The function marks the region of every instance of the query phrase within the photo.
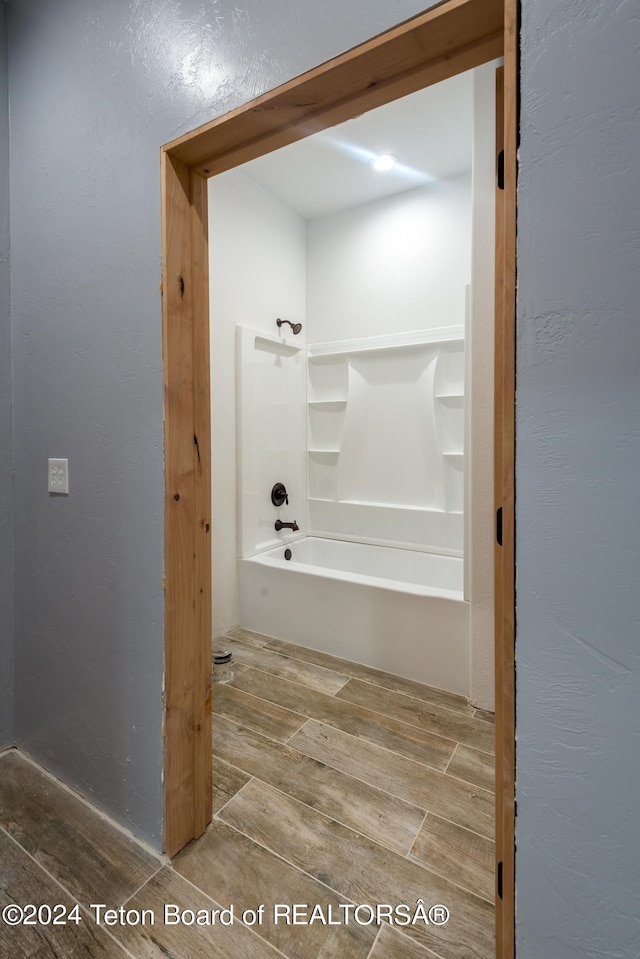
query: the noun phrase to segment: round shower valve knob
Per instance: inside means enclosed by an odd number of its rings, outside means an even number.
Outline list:
[[[271,493],[271,500],[274,506],[280,507],[286,503],[288,506],[288,495],[284,484],[278,482],[273,487]]]

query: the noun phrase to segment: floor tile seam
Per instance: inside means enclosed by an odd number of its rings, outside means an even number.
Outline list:
[[[337,729],[345,735],[349,736],[355,740],[364,742],[397,757],[402,760],[414,764],[418,767],[445,776],[444,770],[439,769],[435,766],[422,762],[395,750],[369,739],[349,733],[339,727],[334,726],[321,720],[314,719],[311,716],[310,721],[326,726],[333,729]],[[413,801],[405,799],[405,801],[413,803]],[[470,782],[466,784],[476,786]],[[406,797],[396,797],[400,799]],[[459,781],[466,782],[464,779]],[[450,778],[455,779],[452,775]],[[412,803],[418,805],[420,804]]]
[[[418,702],[422,702],[426,705],[434,705],[440,707],[459,716],[474,719],[477,707],[472,707],[468,700],[463,697],[460,698],[474,711],[471,713],[466,713],[454,707],[439,703],[433,703],[427,700],[423,700],[410,694],[392,688],[382,682],[375,682],[369,678],[364,678],[358,675],[347,674],[347,680],[355,680],[360,681],[368,685],[407,697]],[[345,675],[338,669],[334,669],[324,666],[320,667],[319,665],[298,657],[281,653],[291,659],[300,662],[326,669],[339,675]],[[431,687],[424,683],[426,689],[433,689],[442,693],[447,694],[447,690],[441,690],[436,687]],[[351,661],[343,660],[339,660],[349,665]],[[275,653],[279,650],[273,650]]]
[[[70,899],[74,906],[76,905],[87,918],[89,922],[94,928],[98,928],[98,923],[96,923],[90,909],[57,877],[44,866],[9,832],[2,826],[0,826],[0,832],[4,833],[35,866],[37,871],[45,875]],[[128,950],[119,943],[117,939],[113,941],[132,959],[137,959]],[[110,935],[106,927],[100,926],[103,931]],[[158,871],[165,867],[162,864]],[[49,905],[55,905],[51,902]]]
[[[494,844],[495,847],[495,836],[488,836],[458,822],[445,816],[444,816],[432,809],[428,809],[427,812],[449,824],[466,831],[481,839],[485,840]]]
[[[417,703],[421,703],[426,706],[445,710],[448,714],[452,714],[458,718],[471,720],[476,719],[477,707],[472,707],[467,698],[466,704],[474,711],[470,714],[451,706],[441,703],[436,703],[418,698],[409,693],[393,689],[383,683],[376,683],[369,679],[366,679],[359,676],[347,674],[345,681],[342,687],[332,694],[326,694],[335,696],[347,685],[349,681],[354,680],[361,682],[376,689],[382,689],[400,696]],[[308,660],[301,659],[293,655],[289,655],[275,649],[271,651],[288,659],[308,665],[331,672],[338,676],[346,675],[336,669],[309,662]],[[485,726],[493,726],[493,724],[478,717],[478,722],[480,722]],[[436,687],[430,687],[425,684],[426,688],[433,689],[444,694],[448,694],[446,690],[441,690]],[[269,643],[267,646],[262,648],[269,648]],[[343,661],[348,664],[348,660]],[[451,737],[441,737],[449,739]],[[473,749],[479,747],[469,747]],[[273,641],[279,641],[275,638]],[[461,697],[463,701],[466,699]],[[478,750],[485,752],[484,750]]]
[[[361,682],[376,689],[380,689],[405,698],[413,702],[426,706],[444,710],[448,713],[459,718],[472,720],[475,719],[475,713],[469,713],[446,704],[430,700],[422,699],[416,696],[412,696],[411,693],[392,688],[381,683],[376,683],[370,680],[357,676],[352,676],[351,679]],[[447,690],[439,690],[435,687],[426,687],[442,693],[446,694]],[[479,721],[486,723],[486,721],[480,719]]]
[[[102,930],[122,952],[124,956],[130,957],[130,959],[139,959],[123,943],[119,941],[111,931],[109,927],[105,925],[99,926]]]
[[[412,850],[424,826],[429,815],[429,810],[425,810],[425,814],[413,840],[411,845],[406,855],[406,858],[409,858]]]
[[[242,730],[246,730],[267,740],[278,745],[286,745],[288,741],[277,740],[263,732],[258,731],[240,721],[222,714],[216,714],[221,718],[230,723],[238,727]],[[289,738],[297,734],[309,720],[307,719],[302,724]],[[220,759],[235,768],[239,768],[233,763],[221,756]],[[216,754],[215,745],[215,741],[212,750],[214,758]]]
[[[335,766],[328,760],[324,759],[320,760],[294,745],[288,744],[294,749],[302,755],[316,762],[321,762],[332,769],[362,784],[375,789],[394,799],[398,800],[417,810],[426,814],[429,810],[425,810],[424,806],[406,797],[381,786],[377,783],[373,783],[352,773],[347,773],[339,767]],[[423,764],[417,763],[418,767]]]
[[[276,637],[266,637],[267,642],[257,646],[254,646],[247,642],[232,635],[234,629],[242,629],[246,632],[250,632],[254,635],[266,635],[264,634],[259,634],[252,630],[245,629],[242,627],[234,627],[228,630],[224,634],[220,634],[220,638],[234,640],[242,643],[252,648],[256,648],[260,649],[264,648],[274,641],[278,641]]]
[[[240,660],[240,664],[269,676],[275,676],[275,677],[321,694],[333,697],[345,687],[349,681],[349,676],[340,688],[332,692],[328,691],[298,680],[290,678],[289,676],[271,671],[263,665],[257,665],[253,663],[244,663]]]
[[[349,682],[353,677],[341,673],[336,670],[293,657],[274,649],[270,649],[268,646],[258,647],[252,646],[230,636],[231,643],[237,643],[249,651],[257,651],[266,650],[273,655],[274,661],[285,660],[294,663],[300,663],[314,670],[319,670],[323,672],[337,677],[344,678],[341,688]],[[253,663],[243,663],[242,660],[238,660],[239,664],[253,666]]]
[[[402,927],[395,927],[395,931],[402,937],[406,939],[410,943],[417,946],[424,951],[426,959],[443,959],[442,955],[429,947],[423,946],[422,943],[413,938],[406,933]]]
[[[458,741],[458,745],[459,745],[463,748],[470,749],[492,759],[496,758],[495,757],[495,748],[492,750],[483,749],[477,746],[472,746],[468,744]]]
[[[381,934],[382,930],[382,923],[380,923],[375,936],[374,940],[368,953],[366,959],[371,959],[372,956]]]
[[[257,778],[238,767],[233,766],[233,768],[246,775],[250,776],[247,782],[242,785],[224,804],[217,812],[212,815],[212,821],[215,819],[220,819],[220,814],[224,808],[246,788],[251,782]],[[173,859],[170,864],[173,865]]]
[[[214,761],[217,758],[232,768],[232,769],[245,775],[252,776],[248,771],[243,769],[230,761],[221,756],[216,757],[215,750],[212,757]],[[242,789],[247,784],[243,784]]]
[[[466,720],[470,722],[476,721],[486,726],[493,727],[493,724],[475,716],[475,712],[471,713],[465,712],[443,703],[417,697],[410,694],[410,693],[388,687],[378,683],[374,683],[360,677],[351,676],[350,681],[362,683],[364,685],[385,691],[389,693],[393,696],[398,696],[411,702],[426,708],[431,708],[438,711],[442,710],[449,716],[457,717],[460,720]],[[426,687],[446,695],[447,690],[440,690],[433,687]]]
[[[366,834],[341,820],[293,795],[284,789],[251,773],[251,778],[280,793],[288,799],[299,803],[308,809],[314,812],[319,813],[331,821],[338,824],[364,838],[376,843],[383,850],[394,853],[402,858],[406,858],[409,850],[415,840],[411,840],[407,849],[402,850],[390,844],[382,843],[372,836]],[[425,811],[420,807],[414,807],[419,812]],[[250,773],[243,771],[248,775]],[[414,805],[407,803],[407,805]]]
[[[444,770],[443,769],[444,774],[446,774],[457,751],[460,744],[456,743],[451,755]]]
[[[287,677],[279,676],[275,674],[256,666],[251,665],[248,668],[267,676],[273,676],[301,689],[325,696],[329,699],[335,700],[337,693],[342,690],[337,690],[336,693],[329,693],[325,691],[314,688],[303,683]],[[292,712],[297,712],[289,707],[283,706],[279,703],[275,703],[271,700],[265,700],[265,701],[279,706]],[[246,692],[240,687],[233,686],[233,680],[228,684],[239,691]],[[354,706],[359,704],[350,704]],[[256,698],[264,698],[256,696]],[[367,711],[373,712],[371,709]],[[367,707],[360,707],[367,709]],[[349,702],[345,700],[343,702]]]
[[[271,706],[276,706],[284,711],[296,716],[303,716],[303,714],[280,705],[257,695],[249,692],[239,687],[233,686],[231,681],[220,685],[227,686],[242,694]],[[216,715],[221,715],[212,710],[212,718]],[[273,675],[260,670],[256,671],[265,672],[265,675]],[[309,717],[304,717],[306,722]],[[258,669],[255,667],[246,667],[249,668]],[[306,689],[307,687],[302,687]]]
[[[241,770],[234,766],[233,768],[236,769],[249,777],[248,781],[241,786],[233,795],[229,797],[217,811],[212,815],[212,819],[219,817],[220,812],[227,806],[229,802],[237,796],[240,791],[252,781],[255,777],[247,772],[243,770]]]
[[[411,729],[417,729],[421,732],[423,732],[454,747],[458,741],[431,730],[424,729],[415,725],[385,714],[379,711],[374,710],[357,703],[353,703],[348,700],[337,697],[337,694],[333,695],[316,690],[292,680],[281,677],[276,678],[283,678],[283,681],[291,683],[291,685],[298,686],[302,689],[311,691],[324,696],[336,702],[341,702],[346,705],[350,705],[363,710],[381,719],[389,719],[395,723],[399,723],[401,726],[405,726]],[[272,700],[264,700],[264,698],[255,696],[272,705],[279,706],[284,709],[288,709],[292,712],[296,712],[288,707],[284,706],[280,703]],[[308,716],[307,718],[317,722],[323,723],[326,725],[332,725],[323,719],[319,719],[315,716]],[[261,673],[266,676],[272,675],[263,670],[253,666],[249,668]],[[232,687],[242,692],[247,692],[240,687],[233,686],[231,682]],[[429,766],[425,763],[421,763],[417,760],[411,760],[419,763],[421,765],[425,765],[429,768],[436,768]],[[405,755],[396,751],[396,755]],[[333,728],[342,728],[337,726]],[[478,748],[469,746],[469,748]],[[379,747],[383,749],[388,747]],[[372,744],[378,745],[376,742]],[[404,757],[410,759],[412,757]],[[395,732],[391,730],[389,732]],[[393,750],[387,750],[393,752]]]
[[[227,826],[280,861],[316,884],[320,885],[334,895],[350,904],[356,904],[354,900],[348,895],[324,881],[318,878],[311,873],[292,862],[280,853],[276,851],[264,842],[250,835],[242,829],[235,825],[224,820],[220,820]],[[384,851],[388,851],[385,846],[380,848]],[[326,818],[331,819],[323,814]]]
[[[463,885],[459,880],[453,879],[449,876],[442,873],[431,867],[429,870],[431,873],[448,882],[459,890],[466,894],[470,894],[495,909],[495,901],[492,901],[468,886]],[[407,857],[408,861],[420,865],[424,864],[414,856],[408,853]]]
[[[483,718],[477,714],[484,713],[491,713],[494,718],[493,720],[482,720],[491,724],[495,723],[495,711],[488,710],[477,706],[473,706],[474,710],[474,716],[477,715],[479,719]]]
[[[298,713],[302,719],[301,723],[285,740],[277,739],[265,732],[259,731],[254,729],[245,722],[240,719],[234,719],[234,717],[222,712],[212,713],[211,721],[215,724],[215,717],[222,719],[229,723],[233,723],[243,729],[248,729],[255,733],[259,736],[263,736],[271,742],[285,745],[291,737],[299,733],[303,726],[306,726],[309,721],[309,717],[305,717]],[[263,700],[263,702],[268,702],[268,700]],[[215,748],[215,740],[213,745]],[[224,762],[228,761],[225,758]]]
[[[306,727],[311,720],[308,717],[303,724],[296,730],[291,734],[283,744],[289,746],[292,739]],[[296,748],[295,746],[290,748]]]
[[[442,815],[438,810],[433,808],[427,804],[427,812],[431,813],[433,816],[437,817],[454,826],[467,831],[480,838],[488,841],[495,842],[494,835],[488,835],[470,827],[458,821],[446,816]],[[493,825],[493,819],[491,821]]]
[[[397,853],[400,855],[408,856],[411,849],[429,813],[453,825],[466,830],[474,835],[490,841],[495,842],[495,838],[484,834],[472,829],[442,815],[436,811],[427,804],[420,804],[403,796],[391,792],[360,778],[344,772],[328,763],[325,764],[332,767],[331,768],[356,781],[376,789],[394,799],[400,800],[420,812],[424,812],[424,816],[420,827],[413,839],[409,848],[406,853]],[[338,822],[360,835],[366,835],[356,830],[351,826],[313,807],[287,792],[259,777],[245,769],[234,764],[223,758],[225,763],[240,772],[250,777],[249,781],[242,786],[236,793],[225,802],[224,806],[217,811],[216,816],[218,816],[224,807],[243,789],[247,786],[252,779],[264,784],[271,788],[280,792],[292,799],[325,816],[333,821]],[[393,847],[382,844],[373,839],[371,839],[384,849],[392,849],[392,851],[397,852]],[[292,748],[311,759],[315,758],[304,753],[293,745]],[[473,785],[465,782],[461,780],[466,785]],[[418,767],[423,764],[417,763]],[[364,838],[373,838],[367,836]],[[323,759],[318,761],[324,762]],[[453,779],[456,777],[449,777]]]
[[[141,883],[139,887],[129,896],[125,900],[122,904],[123,909],[136,895],[157,876],[159,872],[171,863],[166,864],[162,864],[145,882]]]
[[[223,905],[216,900],[190,879],[174,868],[173,863],[165,867],[172,872],[181,880],[190,886],[211,903],[215,908],[221,909]],[[246,925],[243,923],[241,928],[245,929],[270,948],[278,955],[286,959],[292,959],[284,953],[263,936],[258,933],[253,926]]]
[[[390,791],[375,783],[372,783],[362,778],[351,773],[347,773],[343,770],[327,761],[318,759],[294,745],[290,745],[290,740],[284,743],[270,739],[271,742],[275,742],[277,745],[286,746],[308,759],[312,760],[314,762],[320,762],[334,771],[350,779],[360,783],[386,795],[393,799],[398,800],[420,812],[426,813],[427,811],[424,807],[411,800]],[[237,770],[245,774],[262,782],[266,782],[253,773],[251,773],[247,770],[240,767],[221,756],[219,758],[228,765]],[[291,739],[301,730],[297,730],[290,738]],[[239,725],[241,729],[246,728],[236,722],[235,725]],[[275,786],[272,786],[272,788],[279,788]],[[230,722],[234,722],[233,720],[229,720]],[[258,733],[257,735],[262,735]],[[302,802],[302,800],[297,800]]]
[[[287,799],[307,808],[324,819],[328,821],[341,826],[353,834],[357,839],[372,843],[382,851],[380,852],[388,854],[390,852],[404,862],[408,862],[412,865],[417,867],[428,875],[441,880],[443,877],[435,873],[423,864],[408,858],[407,854],[399,853],[382,844],[375,839],[365,835],[352,827],[345,824],[316,808],[310,807],[305,803],[290,796],[278,788],[255,777],[258,782],[262,783],[271,789],[281,794]],[[322,881],[309,874],[308,874],[294,863],[287,859],[280,853],[276,852],[268,846],[246,833],[241,833],[251,840],[299,870],[304,872],[318,882]],[[334,889],[333,891],[350,901],[354,901],[347,894]],[[240,832],[242,831],[225,820],[221,820],[227,825],[231,826]],[[327,885],[325,882],[321,885]],[[333,888],[328,885],[327,888]]]
[[[484,793],[495,803],[495,785],[493,789],[489,789],[476,783],[455,775],[447,771],[442,774],[448,778],[479,790]]]
[[[164,853],[159,853],[146,843],[133,834],[127,827],[113,819],[103,810],[96,806],[86,797],[58,778],[51,772],[42,766],[21,748],[16,748],[17,754],[55,786],[60,788],[73,798],[81,802],[84,807],[108,826],[113,828],[118,834],[127,839],[144,852],[161,864],[167,864],[169,860]]]
[[[346,675],[350,678],[356,678],[347,674],[346,674],[340,669],[327,666],[322,666],[309,660],[296,655],[284,653],[280,650],[272,649],[273,652],[279,652],[283,655],[288,655],[288,658],[294,659],[295,661],[319,667],[335,673],[338,675]],[[341,663],[350,666],[352,661],[342,659],[339,657],[333,657]],[[281,640],[273,639],[268,646],[270,649],[273,642],[287,642]],[[321,652],[321,651],[309,649],[310,652]],[[296,644],[287,644],[291,646]]]
[[[351,679],[351,677],[346,677],[344,683],[331,694],[332,696],[336,697],[339,692],[347,686]],[[337,673],[334,675],[339,676],[343,674],[337,674]]]
[[[378,715],[383,716],[396,721],[430,734],[435,735],[442,739],[468,746],[482,752],[487,752],[469,742],[465,742],[459,738],[454,739],[452,735],[446,735],[441,731],[425,723],[410,722],[393,715],[381,708],[374,711]],[[360,703],[339,695],[343,690],[344,688],[335,694],[336,699],[361,708],[370,709],[370,707],[364,706]],[[490,724],[485,724],[492,728]]]
[[[449,766],[458,745],[456,742],[452,755],[448,761],[445,770],[440,770],[435,767],[421,762],[389,748],[365,739],[365,741],[396,756],[405,761],[414,763],[419,767],[446,776],[452,780],[482,791],[491,802],[495,803],[495,792],[479,785],[447,772]],[[251,729],[244,724],[223,714],[218,714],[228,722],[232,723],[242,729],[248,729],[258,735],[262,735],[271,742],[294,749],[302,755],[312,760],[324,762],[305,752],[289,741],[296,735],[311,721],[316,722],[320,725],[330,725],[310,717],[284,741],[275,739],[262,733]],[[375,788],[420,810],[424,810],[424,806],[420,803],[354,775],[346,772],[326,761],[327,766],[357,781]],[[247,775],[254,776],[248,771],[221,756],[219,758],[230,766]],[[356,739],[361,739],[340,729],[345,735],[349,735]],[[213,751],[215,756],[215,747]]]
[[[228,629],[221,633],[216,634],[213,640],[233,640],[241,642],[245,645],[254,645],[246,641],[233,635],[235,631],[240,630],[247,633],[250,633],[255,636],[265,635],[239,626],[235,626]],[[274,638],[265,636],[268,642],[273,642]],[[263,648],[259,646],[255,648]],[[268,644],[264,643],[263,646]]]

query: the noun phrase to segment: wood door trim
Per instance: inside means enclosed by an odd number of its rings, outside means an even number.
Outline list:
[[[211,818],[211,660],[210,437],[209,414],[207,199],[206,181],[166,151],[162,152],[163,328],[165,479],[165,657],[164,715],[165,849],[170,856],[203,831]]]
[[[503,54],[503,13],[501,0],[450,0],[321,65],[267,93],[167,144],[165,148],[185,164],[208,176],[218,173],[410,93]]]
[[[496,205],[496,334],[494,406],[495,416],[494,491],[496,510],[501,509],[501,544],[495,547],[495,601],[496,815],[496,861],[500,868],[502,896],[496,896],[496,929],[497,959],[514,959],[515,953],[515,357],[516,271],[518,56],[519,9],[518,0],[505,0],[505,46],[502,88],[497,99],[502,114],[503,188]]]
[[[165,851],[171,856],[203,832],[211,818],[211,597],[210,466],[207,217],[205,178],[505,54],[505,175],[514,199],[505,218],[504,308],[501,335],[507,353],[514,341],[515,305],[515,274],[516,0],[449,0],[233,111],[165,145],[162,149],[163,333],[165,437],[165,660],[164,737]],[[504,427],[501,440],[501,486],[505,533],[512,546],[501,554],[501,644],[514,623],[513,570],[506,558],[513,555],[513,391],[509,386],[513,360],[504,362],[503,396],[496,396]],[[513,955],[513,901],[512,872],[504,877],[503,904],[509,897],[511,908],[502,908],[497,929],[498,957],[508,959]],[[513,729],[504,710],[496,725],[496,739],[513,749]],[[513,797],[513,767],[509,762],[497,771],[497,786]],[[500,686],[513,700],[513,656],[502,663]],[[513,821],[498,822],[503,851],[513,850]]]

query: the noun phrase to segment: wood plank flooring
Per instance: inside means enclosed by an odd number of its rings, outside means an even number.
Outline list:
[[[238,959],[494,959],[493,727],[491,714],[478,712],[460,697],[379,671],[238,628],[216,640],[215,647],[233,650],[234,680],[213,686],[213,822],[202,838],[190,844],[171,864],[151,854],[15,750],[0,754],[0,906],[14,902],[79,904],[82,921],[76,925],[0,926],[0,955],[18,959],[168,959]],[[450,912],[446,925],[419,920],[404,926],[369,920],[368,906],[405,904],[413,911],[419,899],[428,908],[442,903]],[[96,924],[91,903],[129,910],[133,916],[150,910],[155,922]],[[165,904],[196,912],[206,922],[165,923]],[[263,919],[250,926],[241,915],[264,904]],[[234,909],[233,924],[221,924],[219,909]],[[297,924],[284,911],[298,903]],[[358,923],[353,908],[361,904]]]

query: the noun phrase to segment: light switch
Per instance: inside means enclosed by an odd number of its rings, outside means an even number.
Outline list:
[[[48,492],[60,494],[69,494],[69,474],[68,459],[56,458],[49,458],[48,463]]]

